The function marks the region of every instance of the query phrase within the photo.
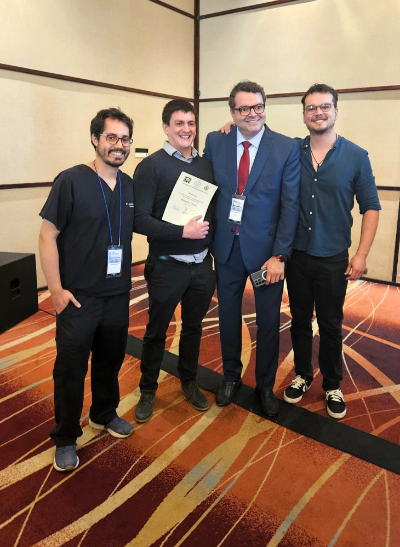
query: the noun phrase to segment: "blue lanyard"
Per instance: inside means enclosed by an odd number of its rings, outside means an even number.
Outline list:
[[[94,168],[98,177],[99,182],[100,186],[102,192],[106,210],[109,227],[110,238],[111,242],[111,246],[113,246],[113,241],[111,225],[108,207],[104,191],[103,186],[95,165],[95,161],[93,161]],[[121,244],[121,236],[122,214],[122,187],[119,169],[117,173],[119,183],[120,195],[120,210],[119,233],[119,237],[118,246],[122,245]]]

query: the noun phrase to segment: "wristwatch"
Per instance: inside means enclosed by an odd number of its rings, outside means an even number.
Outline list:
[[[286,262],[288,260],[288,256],[285,254],[279,254],[281,255],[276,255],[275,258],[276,258],[281,262]]]

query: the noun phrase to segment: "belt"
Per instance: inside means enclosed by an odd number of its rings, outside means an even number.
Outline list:
[[[187,265],[192,265],[197,263],[195,261],[191,262],[186,262],[177,260],[174,258],[168,255],[156,256],[152,255],[156,258],[164,261],[177,263]]]

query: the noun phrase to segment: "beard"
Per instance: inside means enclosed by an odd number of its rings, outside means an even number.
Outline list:
[[[328,132],[333,128],[330,127],[327,127],[319,129],[309,128],[310,134],[315,135],[322,135]]]
[[[104,163],[112,167],[118,167],[122,165],[126,160],[129,155],[130,150],[127,151],[123,149],[118,148],[114,149],[111,149],[105,154],[97,148],[97,153],[98,155]],[[122,155],[119,157],[109,155],[113,152],[122,152]]]
[[[330,123],[329,124],[329,120],[323,120],[327,122],[327,124],[323,127],[319,127],[318,124],[308,124],[307,126],[311,135],[323,135],[332,131],[334,127],[334,121]]]

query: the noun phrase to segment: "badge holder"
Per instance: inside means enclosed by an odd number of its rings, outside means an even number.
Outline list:
[[[121,276],[123,256],[123,246],[116,246],[112,245],[107,248],[107,265],[106,278],[116,277],[120,277]]]
[[[229,214],[228,221],[236,224],[240,226],[241,223],[246,197],[242,195],[239,195],[235,193],[233,197]]]
[[[110,218],[107,202],[101,180],[96,168],[95,161],[93,161],[94,168],[98,177],[99,184],[101,189],[104,201],[107,217],[111,244],[107,248],[107,259],[106,278],[110,278],[121,277],[123,257],[123,247],[121,243],[122,209],[122,185],[119,171],[117,172],[120,194],[120,204],[119,232],[118,245],[113,245],[113,239]]]

